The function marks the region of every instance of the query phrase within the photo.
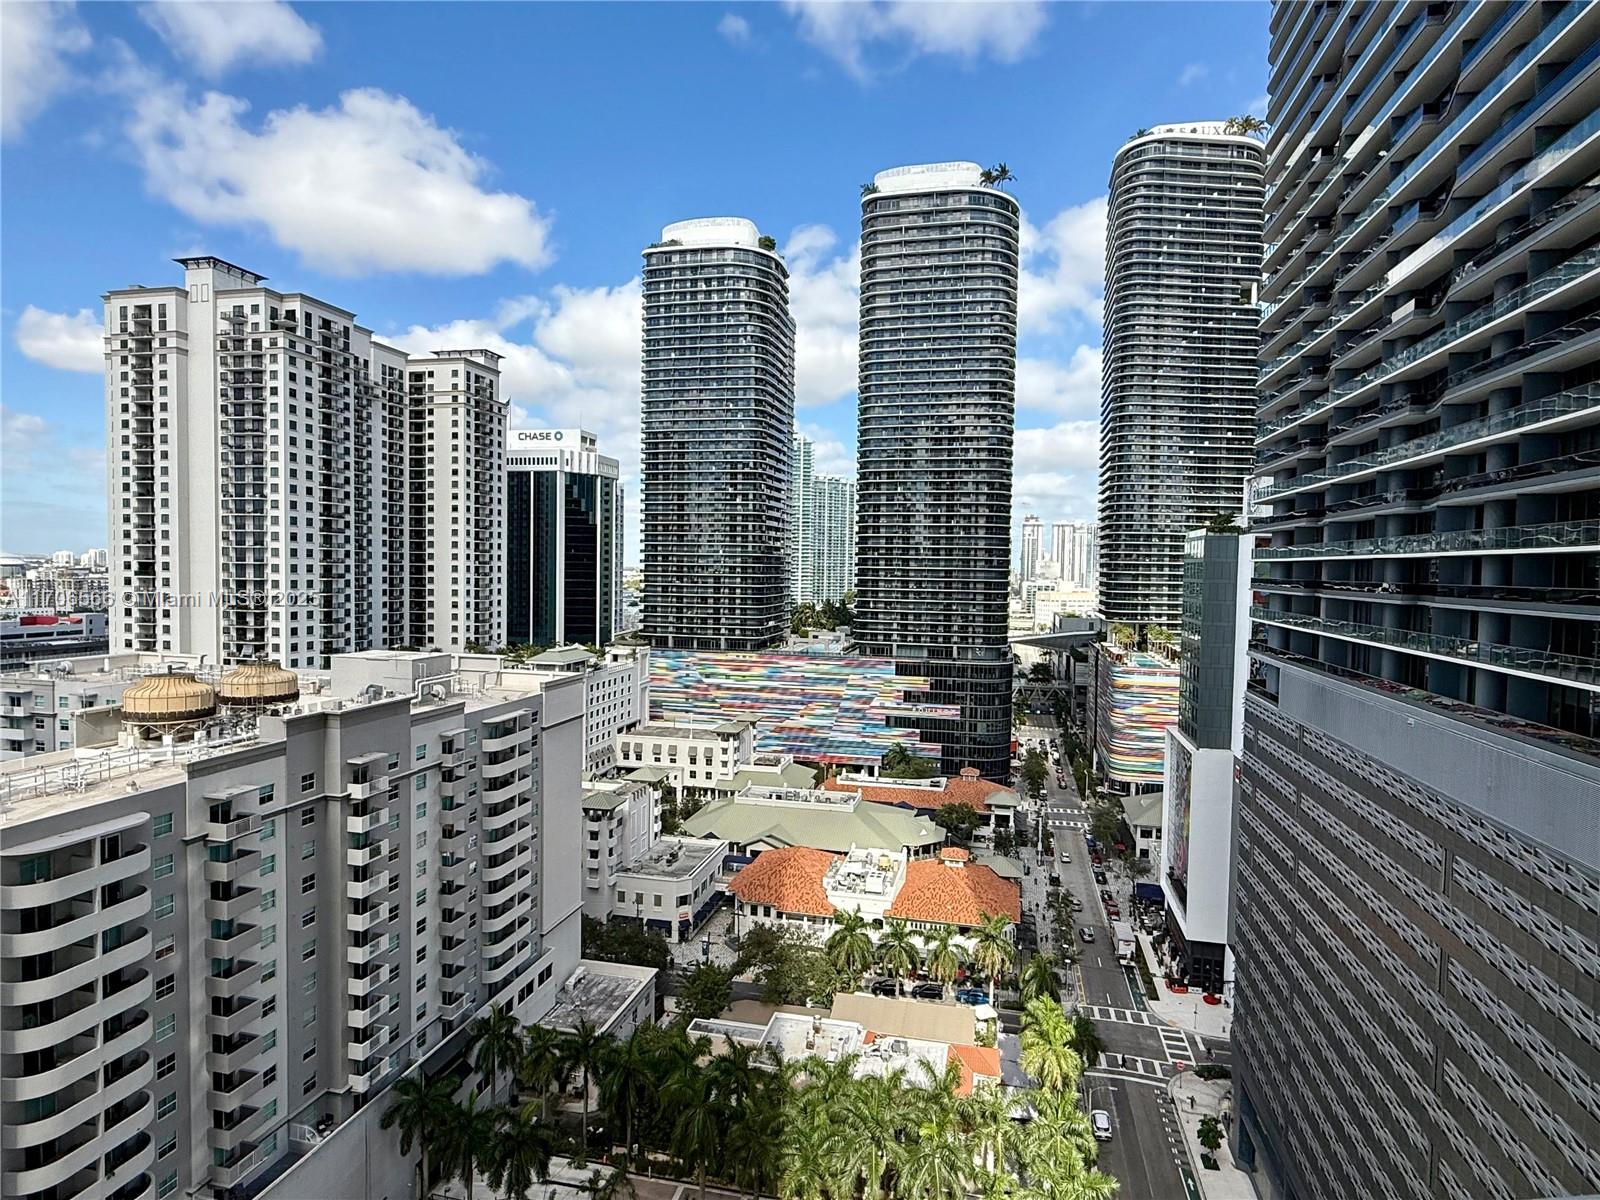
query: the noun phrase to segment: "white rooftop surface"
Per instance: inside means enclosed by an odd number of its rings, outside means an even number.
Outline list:
[[[739,246],[754,249],[759,247],[759,230],[754,222],[742,217],[707,217],[676,222],[665,226],[662,231],[662,241],[677,241],[686,246]]]
[[[762,1045],[777,1050],[786,1062],[817,1056],[830,1064],[863,1048],[864,1030],[855,1023],[786,1013],[775,1013],[769,1022],[762,1038]]]
[[[828,869],[824,878],[824,888],[829,894],[856,895],[889,899],[897,889],[904,872],[904,855],[880,849],[851,849],[844,859],[836,860]]]
[[[931,191],[947,188],[973,188],[985,186],[982,181],[982,169],[976,162],[952,161],[939,163],[906,165],[881,171],[875,174],[873,182],[880,193],[897,193]]]

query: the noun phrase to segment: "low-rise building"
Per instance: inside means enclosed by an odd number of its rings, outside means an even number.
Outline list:
[[[102,654],[109,648],[108,619],[106,612],[53,613],[24,613],[0,618],[0,671],[30,670],[40,662],[90,654]]]
[[[728,842],[731,854],[750,857],[765,849],[795,846],[844,853],[854,846],[881,846],[910,858],[930,857],[944,844],[945,831],[928,819],[888,806],[867,804],[854,792],[819,789],[770,789],[751,786],[732,798],[711,801],[684,821],[683,832],[691,836],[712,837]]]
[[[125,668],[103,669],[103,659],[96,657],[42,663],[36,668],[0,674],[0,760],[71,750],[78,744],[78,714],[118,704],[123,690],[139,677]]]
[[[1162,792],[1148,792],[1121,798],[1124,819],[1134,839],[1132,849],[1135,857],[1156,866],[1161,863],[1165,798]]]
[[[614,877],[646,855],[662,834],[660,784],[640,779],[615,780],[589,780],[581,802],[584,812],[584,908],[587,915],[603,920],[612,910],[611,898]]]
[[[720,903],[724,895],[718,883],[728,851],[727,843],[718,839],[665,836],[656,841],[645,854],[613,875],[609,916],[630,918],[677,941],[686,941]]]
[[[614,646],[599,656],[582,646],[570,645],[551,648],[513,669],[501,664],[501,669],[509,679],[526,674],[536,679],[572,674],[582,675],[585,685],[585,711],[584,724],[585,770],[589,776],[604,776],[616,767],[617,736],[649,720],[650,672],[648,646]]]
[[[656,719],[616,737],[616,767],[621,770],[645,766],[661,767],[677,773],[676,785],[684,796],[708,795],[714,791],[717,781],[726,781],[754,759],[754,727],[750,723],[736,720],[709,721]]]
[[[975,768],[963,768],[957,776],[910,779],[843,774],[827,782],[830,788],[857,792],[864,800],[906,809],[931,818],[943,808],[954,805],[968,805],[977,813],[980,820],[977,834],[991,838],[997,831],[1017,829],[1017,813],[1022,804],[1022,797],[1008,786],[983,779]]]

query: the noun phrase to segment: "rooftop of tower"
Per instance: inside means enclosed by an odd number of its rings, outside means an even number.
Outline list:
[[[982,178],[983,169],[978,163],[967,161],[946,162],[908,165],[887,169],[874,174],[873,183],[879,193],[913,192],[936,190],[947,188],[974,188],[986,186]]]
[[[747,247],[753,249],[759,248],[760,232],[756,224],[746,218],[726,216],[698,218],[671,223],[662,228],[661,243],[674,242],[685,246],[704,245]]]

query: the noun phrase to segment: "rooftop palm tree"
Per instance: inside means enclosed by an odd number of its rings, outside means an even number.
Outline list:
[[[915,936],[904,919],[890,918],[879,937],[876,947],[877,960],[897,982],[904,975],[908,975],[920,966],[921,956],[917,948]]]
[[[835,928],[828,938],[825,949],[833,964],[849,975],[860,977],[873,962],[874,949],[868,923],[858,908],[852,912],[837,911],[834,915]]]
[[[1003,914],[993,915],[980,912],[980,922],[973,932],[974,962],[990,979],[990,1005],[996,1004],[999,977],[1015,959],[1016,949],[1011,932],[1012,920]]]
[[[498,1124],[498,1110],[478,1107],[478,1093],[469,1093],[464,1102],[452,1105],[439,1135],[439,1155],[447,1169],[461,1179],[466,1191],[466,1200],[473,1200],[477,1174],[492,1163],[492,1149]]]
[[[1079,1012],[1072,1017],[1069,1024],[1069,1042],[1086,1066],[1096,1063],[1104,1051],[1104,1042],[1093,1019],[1086,1014]]]
[[[990,178],[987,182],[998,185],[1013,181],[1015,177],[1006,163],[1001,162],[989,169]]]
[[[536,1094],[538,1101],[538,1114],[540,1119],[546,1119],[549,1090],[562,1082],[562,1034],[549,1026],[535,1025],[525,1031],[521,1058],[515,1067],[516,1077],[521,1087]]]
[[[554,1128],[543,1122],[526,1120],[522,1112],[509,1107],[497,1110],[497,1129],[489,1149],[487,1177],[491,1188],[514,1200],[528,1200],[528,1194],[533,1187],[547,1178],[555,1143]]]
[[[948,996],[948,986],[955,978],[960,968],[960,959],[955,940],[956,932],[953,926],[941,926],[936,932],[921,934],[927,949],[925,964],[930,977],[944,985],[944,991]]]
[[[470,1036],[475,1049],[474,1068],[489,1081],[492,1095],[498,1095],[500,1074],[513,1072],[522,1059],[522,1036],[520,1027],[514,1015],[502,1005],[494,1005],[487,1014],[473,1022]]]
[[[1021,975],[1021,992],[1024,1002],[1040,995],[1059,1000],[1062,984],[1055,956],[1047,952],[1038,952],[1028,958]]]
[[[562,1058],[569,1076],[574,1070],[580,1074],[582,1086],[582,1114],[581,1143],[583,1156],[587,1158],[587,1141],[589,1121],[589,1092],[591,1077],[599,1069],[611,1040],[609,1036],[601,1033],[591,1020],[584,1016],[562,1041]]]
[[[414,1145],[419,1146],[419,1194],[424,1194],[431,1185],[430,1154],[440,1145],[440,1137],[454,1104],[458,1081],[455,1077],[437,1077],[429,1079],[419,1071],[399,1079],[392,1088],[393,1101],[382,1117],[379,1125],[384,1130],[399,1126],[401,1156],[409,1156]]]

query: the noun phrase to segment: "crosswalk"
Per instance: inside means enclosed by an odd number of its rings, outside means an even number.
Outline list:
[[[1129,1024],[1155,1026],[1161,1024],[1149,1014],[1137,1010],[1097,1005],[1083,1005],[1082,1010],[1097,1021],[1108,1021]]]
[[[1095,1064],[1096,1069],[1103,1072],[1115,1073],[1122,1072],[1152,1079],[1168,1079],[1175,1072],[1170,1062],[1128,1054],[1102,1053]]]
[[[1193,1061],[1192,1051],[1187,1035],[1182,1031],[1166,1025],[1160,1025],[1157,1029],[1169,1062],[1188,1064]]]

